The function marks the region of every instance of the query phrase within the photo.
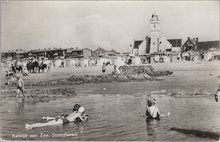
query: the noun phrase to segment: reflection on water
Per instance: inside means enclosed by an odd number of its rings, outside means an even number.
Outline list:
[[[160,125],[160,119],[146,119],[146,129],[148,136],[156,136],[156,130],[159,129]]]
[[[168,111],[171,113],[170,117],[162,118],[159,120],[146,120],[145,114],[146,110],[146,95],[123,95],[118,94],[116,95],[106,94],[100,95],[101,94],[84,95],[80,94],[72,98],[55,100],[47,103],[28,104],[23,101],[8,100],[3,102],[0,109],[1,123],[1,136],[5,139],[14,139],[18,140],[22,139],[37,140],[92,140],[99,141],[112,140],[110,141],[129,140],[153,141],[155,140],[160,141],[196,140],[194,141],[207,140],[216,140],[220,131],[220,126],[219,122],[220,114],[219,103],[215,103],[213,99],[201,97],[195,98],[176,98],[165,96],[158,97],[157,101],[157,105],[162,113],[167,113]],[[72,108],[77,103],[82,105],[86,108],[86,112],[89,116],[89,121],[85,123],[72,123],[61,126],[52,126],[34,129],[29,131],[25,130],[25,123],[31,123],[46,122],[41,118],[44,116],[58,116],[62,114],[70,113]],[[186,134],[187,130],[198,130],[192,132],[211,132],[207,137],[200,137],[197,135],[190,135]],[[170,128],[179,128],[174,130]],[[15,135],[19,136],[21,137],[15,137]]]

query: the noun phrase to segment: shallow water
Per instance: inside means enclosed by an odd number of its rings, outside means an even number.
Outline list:
[[[96,140],[94,141],[103,140],[101,141],[109,140],[114,141],[125,140],[148,141],[154,140],[173,141],[183,140],[192,141],[190,140],[201,141],[217,140],[220,135],[220,111],[219,107],[220,103],[216,103],[213,98],[204,97],[192,98],[177,98],[166,96],[157,97],[158,106],[161,112],[164,113],[170,112],[171,113],[170,117],[163,118],[158,121],[154,121],[146,122],[145,116],[146,106],[146,95],[128,95],[94,94],[90,95],[82,94],[78,94],[77,96],[70,98],[56,100],[45,103],[29,104],[16,100],[10,100],[2,102],[0,107],[1,125],[1,137],[4,139],[11,139],[56,140]],[[77,103],[85,106],[87,114],[89,115],[89,121],[85,123],[75,124],[67,124],[63,126],[52,126],[25,131],[25,123],[31,123],[44,122],[41,118],[44,116],[57,116],[66,113],[70,113],[73,105]]]

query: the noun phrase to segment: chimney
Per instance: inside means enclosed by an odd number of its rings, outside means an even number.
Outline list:
[[[196,37],[196,43],[198,43],[198,37]]]
[[[187,37],[187,40],[190,40],[190,37]]]

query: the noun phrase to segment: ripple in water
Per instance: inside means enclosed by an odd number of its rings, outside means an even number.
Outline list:
[[[171,113],[170,117],[163,118],[159,120],[146,121],[145,115],[146,107],[146,97],[143,95],[138,96],[124,95],[101,95],[97,94],[95,95],[77,95],[76,97],[69,99],[61,99],[49,102],[50,103],[41,103],[33,105],[24,104],[12,101],[4,105],[0,108],[1,122],[1,135],[3,139],[21,139],[23,138],[12,138],[12,134],[18,134],[37,135],[37,137],[32,138],[28,137],[23,139],[43,140],[93,140],[97,141],[99,140],[106,141],[104,140],[113,141],[125,140],[129,141],[131,140],[142,141],[160,141],[196,140],[218,140],[219,137],[220,127],[219,121],[220,115],[219,103],[215,103],[214,100],[203,98],[183,98],[161,97],[157,99],[157,104],[161,112],[165,114],[169,111]],[[25,123],[31,123],[44,122],[41,118],[44,116],[57,116],[66,113],[70,113],[72,107],[77,103],[84,105],[89,116],[89,121],[85,123],[75,124],[74,123],[61,126],[55,126],[40,128],[38,128],[28,131],[24,127]],[[74,134],[74,136],[58,137],[52,137],[53,133],[60,134]],[[39,136],[42,133],[50,136],[43,138]]]

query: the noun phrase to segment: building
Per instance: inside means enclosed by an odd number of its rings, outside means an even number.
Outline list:
[[[184,44],[182,46],[182,50],[183,52],[192,51],[196,51],[197,50],[198,42],[198,38],[194,38],[192,39],[189,37],[188,37]]]
[[[72,48],[65,49],[59,48],[46,48],[44,49],[36,49],[28,51],[26,51],[19,49],[14,50],[6,52],[2,52],[1,55],[1,59],[2,61],[9,60],[18,60],[26,58],[36,58],[37,60],[41,60],[45,58],[51,60],[59,58],[90,58],[92,55],[92,50],[91,50],[87,48],[82,49],[74,48],[76,49]]]
[[[16,52],[14,50],[10,50],[7,52],[2,52],[1,55],[1,60],[4,61],[9,61],[17,59],[15,58],[16,56]]]
[[[166,38],[160,34],[160,27],[159,16],[155,13],[153,14],[152,15],[152,16],[150,20],[150,39],[151,37],[150,45],[150,49],[149,53],[154,53],[170,51],[172,50],[172,46]]]
[[[83,58],[87,59],[91,57],[92,55],[92,50],[87,48],[80,49],[76,48],[77,49],[72,49],[72,58]]]
[[[92,52],[92,57],[107,57],[105,58],[110,57],[121,55],[120,54],[120,53],[112,49],[110,50],[106,50],[102,48],[98,47],[100,48],[98,48]]]
[[[192,38],[188,37],[184,44],[182,46],[182,50],[183,52],[192,51],[203,51],[216,50],[220,50],[220,42],[219,40],[213,41],[200,41],[200,43],[198,37],[196,38]]]
[[[146,36],[145,40],[140,44],[139,49],[139,55],[145,55],[149,53],[150,51],[151,38],[147,36]]]
[[[150,20],[150,35],[151,39],[150,48],[150,53],[154,53],[159,51],[159,43],[160,31],[160,27],[159,18],[157,14],[153,14]]]
[[[220,41],[219,40],[217,41],[206,41],[198,42],[197,49],[198,51],[202,51],[215,50],[220,50]]]
[[[49,48],[44,48],[46,49],[41,50],[43,49],[35,49],[30,51],[29,53],[29,57],[31,56],[33,58],[37,58],[35,59],[42,60],[44,58],[53,59],[57,57],[61,57],[65,56],[65,49],[59,48],[51,48],[53,49]]]
[[[180,41],[175,39],[176,40],[169,40],[173,43],[172,44],[163,36],[160,33],[160,24],[158,15],[154,13],[151,18],[150,21],[150,37],[146,36],[144,40],[135,40],[134,42],[133,51],[132,49],[132,54],[136,56],[136,55],[140,55],[153,54],[164,52],[171,52],[173,47],[181,47],[181,39]]]
[[[21,60],[20,59],[28,58],[28,56],[29,52],[21,49],[17,49],[15,50],[10,50],[6,52],[2,52],[1,55],[1,60],[4,61]]]
[[[16,50],[16,52],[15,59],[19,60],[20,59],[28,58],[28,52],[24,51],[26,50],[18,49],[20,50]]]
[[[97,49],[92,52],[92,57],[104,57],[106,52],[108,51],[102,48],[98,47]]]
[[[169,42],[172,46],[172,51],[177,52],[181,52],[182,43],[182,39],[168,39]]]
[[[39,59],[38,60],[46,57],[46,51],[45,51],[38,49],[34,49],[36,50],[32,50],[31,49],[30,54],[33,58]]]
[[[73,48],[67,48],[65,51],[65,57],[66,59],[70,59],[73,58],[72,51],[73,50],[75,49]]]
[[[181,47],[182,45],[182,39],[168,39],[168,40],[172,46],[173,47]]]
[[[112,49],[111,50],[107,52],[107,56],[116,56],[120,55],[120,53]]]
[[[143,44],[143,40],[135,40],[134,42],[134,46],[132,52],[133,55],[136,56],[140,54],[139,51],[140,47],[139,47],[142,42]]]
[[[45,55],[46,58],[50,59],[54,59],[58,57],[63,57],[64,59],[65,55],[65,50],[67,49],[59,48],[51,48],[53,49],[47,48],[49,49],[44,49]]]

